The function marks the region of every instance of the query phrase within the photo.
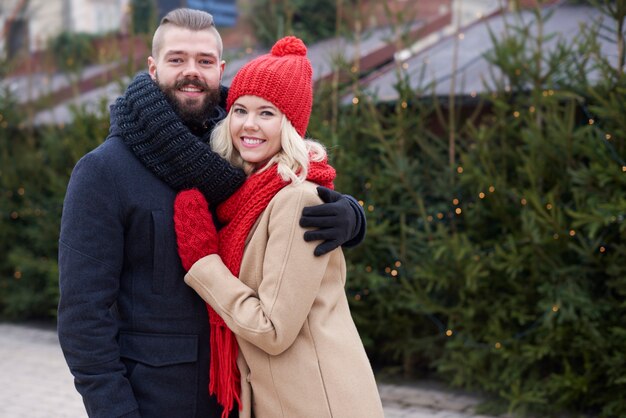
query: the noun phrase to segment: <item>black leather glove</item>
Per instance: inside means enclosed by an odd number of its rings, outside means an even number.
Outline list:
[[[353,246],[361,242],[365,234],[365,216],[362,208],[353,198],[324,187],[318,186],[317,190],[320,197],[325,203],[320,205],[304,208],[300,222],[301,227],[312,227],[317,229],[305,232],[304,237],[305,241],[324,241],[314,249],[315,256],[320,256],[344,244]]]

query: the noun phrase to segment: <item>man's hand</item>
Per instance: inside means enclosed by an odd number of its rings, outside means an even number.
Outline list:
[[[189,270],[194,263],[204,256],[218,252],[218,236],[207,202],[201,192],[195,189],[178,192],[174,204],[174,222],[177,239],[178,252],[185,270]]]
[[[305,241],[324,241],[314,249],[314,255],[319,256],[331,251],[349,241],[359,234],[361,229],[361,220],[357,215],[353,205],[347,197],[337,192],[327,188],[319,186],[317,190],[320,197],[326,203],[319,205],[304,208],[302,214],[300,221],[300,226],[305,227],[312,227],[317,229],[305,232],[304,237]]]

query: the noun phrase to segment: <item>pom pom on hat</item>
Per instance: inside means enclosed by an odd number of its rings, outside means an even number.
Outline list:
[[[307,49],[303,41],[298,38],[294,36],[288,36],[279,40],[272,48],[270,53],[275,56],[296,55],[306,56]]]
[[[293,36],[287,36],[276,42],[269,54],[262,55],[244,65],[235,76],[230,86],[227,101],[227,110],[229,110],[235,101],[241,96],[250,95],[258,96],[272,103],[284,113],[299,134],[304,137],[309,121],[312,108],[312,68],[310,62],[306,57],[307,49],[302,40]]]

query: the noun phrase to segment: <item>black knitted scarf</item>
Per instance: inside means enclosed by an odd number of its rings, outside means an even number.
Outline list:
[[[215,124],[224,118],[226,113],[222,106],[216,106],[213,115],[205,122],[206,132],[200,137],[194,135],[175,112],[165,95],[147,73],[140,73],[133,79],[124,95],[118,98],[111,109],[112,117],[116,120],[120,136],[141,162],[159,178],[176,190],[195,188],[199,189],[211,204],[219,203],[231,195],[244,181],[246,177],[243,171],[233,166],[212,151],[209,145],[210,134]]]

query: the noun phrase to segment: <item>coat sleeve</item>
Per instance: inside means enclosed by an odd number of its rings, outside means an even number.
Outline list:
[[[363,208],[358,202],[355,198],[350,195],[344,195],[350,203],[355,213],[356,225],[355,230],[356,232],[353,238],[343,244],[343,247],[348,248],[355,247],[362,243],[365,237],[366,233],[367,225],[366,216]]]
[[[185,280],[200,296],[216,310],[233,332],[271,355],[278,355],[290,347],[302,328],[316,297],[330,257],[330,253],[318,257],[314,256],[315,243],[308,243],[303,240],[304,229],[299,226],[299,217],[304,207],[321,203],[316,195],[295,188],[286,193],[279,193],[271,203],[267,210],[271,210],[268,233],[269,237],[263,263],[263,277],[257,293],[243,282],[232,275],[218,255],[210,255],[198,261],[186,275]]]
[[[138,407],[129,382],[125,377],[125,367],[121,361],[117,339],[118,329],[111,311],[118,294],[123,259],[124,233],[120,206],[113,178],[107,171],[107,167],[92,153],[80,160],[72,173],[64,201],[59,244],[59,275],[60,297],[58,311],[58,332],[60,344],[69,367],[75,378],[75,385],[83,400],[90,417],[139,417]]]

